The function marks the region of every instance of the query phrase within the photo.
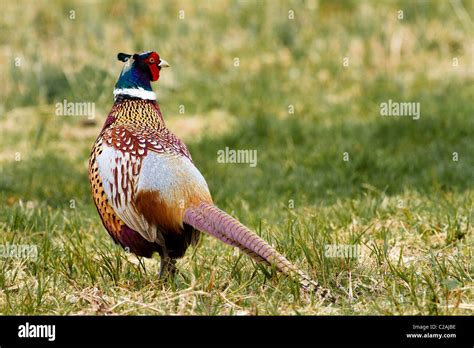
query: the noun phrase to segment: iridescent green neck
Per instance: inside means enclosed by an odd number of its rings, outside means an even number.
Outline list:
[[[118,95],[130,96],[136,98],[152,100],[156,100],[156,96],[152,89],[150,82],[150,77],[144,72],[136,67],[135,62],[131,62],[125,65],[117,82],[115,86],[114,95],[116,99]]]

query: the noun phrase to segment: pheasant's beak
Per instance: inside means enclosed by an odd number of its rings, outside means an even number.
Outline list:
[[[158,65],[160,68],[169,67],[170,67],[170,65],[166,60],[162,59],[160,59],[160,61]]]

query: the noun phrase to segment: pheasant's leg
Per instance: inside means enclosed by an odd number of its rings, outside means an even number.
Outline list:
[[[167,256],[162,256],[160,262],[160,266],[159,279],[161,280],[165,280],[168,278],[173,278],[177,270],[176,265],[176,259],[173,259]]]

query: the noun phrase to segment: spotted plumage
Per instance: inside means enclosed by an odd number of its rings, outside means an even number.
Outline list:
[[[90,159],[91,186],[94,199],[104,225],[116,242],[140,256],[150,256],[154,250],[164,257],[169,254],[182,256],[189,244],[197,241],[199,232],[181,222],[184,209],[195,202],[205,201],[212,202],[207,186],[203,178],[199,183],[202,187],[189,189],[188,185],[195,183],[192,176],[181,176],[181,181],[177,180],[179,174],[185,168],[189,168],[188,172],[194,169],[191,157],[185,145],[167,129],[156,101],[123,98],[115,103],[94,146]],[[155,185],[153,178],[161,174],[165,178],[174,178],[174,181],[163,179],[157,182],[165,185]],[[199,172],[195,169],[194,176],[199,180]],[[183,245],[177,245],[181,239]]]
[[[115,102],[93,147],[89,163],[89,175],[93,199],[104,226],[115,242],[139,256],[150,257],[156,252],[161,255],[161,274],[174,273],[176,259],[183,256],[188,246],[197,242],[201,230],[228,244],[238,248],[257,261],[273,265],[285,274],[296,277],[304,289],[312,289],[326,296],[328,292],[320,288],[319,284],[296,267],[259,237],[237,221],[214,206],[206,181],[194,164],[186,146],[167,128],[149,82],[158,80],[162,67],[169,66],[156,52],[148,51],[132,55],[120,53],[117,58],[125,63],[114,91]]]

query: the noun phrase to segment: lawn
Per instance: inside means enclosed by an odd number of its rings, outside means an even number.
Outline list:
[[[355,315],[473,315],[474,305],[473,259],[474,141],[473,1],[188,1],[143,2],[30,0],[3,3],[0,24],[0,247],[0,314],[83,314],[278,315],[282,314]],[[335,294],[336,304],[302,292],[294,281],[258,264],[208,235],[178,261],[179,273],[172,283],[163,284],[158,280],[159,258],[139,259],[114,244],[101,224],[89,191],[87,164],[90,150],[113,103],[112,90],[122,66],[116,59],[117,52],[133,52],[156,49],[171,65],[154,85],[168,127],[187,144],[195,163],[207,181],[216,204],[248,226]],[[227,148],[257,150],[257,165],[218,163],[218,151]],[[381,104],[390,101],[420,103],[420,117],[381,116]],[[62,101],[94,103],[95,117],[57,115],[56,108]],[[12,257],[3,252],[8,245],[28,245],[38,252],[28,257]],[[357,254],[328,257],[328,246],[353,247]]]

